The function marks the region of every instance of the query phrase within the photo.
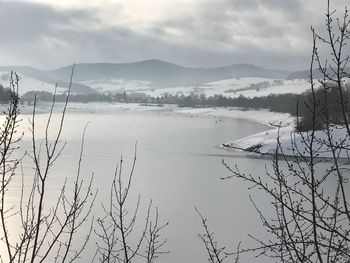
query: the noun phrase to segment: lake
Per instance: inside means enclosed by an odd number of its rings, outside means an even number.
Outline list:
[[[267,126],[242,119],[206,117],[179,114],[168,112],[143,112],[119,110],[109,112],[94,110],[88,111],[70,110],[66,117],[62,137],[68,144],[50,173],[48,189],[48,199],[45,204],[46,208],[52,206],[62,183],[68,177],[68,189],[71,189],[77,167],[82,133],[85,126],[88,122],[82,167],[82,176],[86,182],[94,171],[93,189],[99,189],[93,212],[96,217],[102,216],[101,203],[107,202],[115,167],[122,155],[126,164],[124,172],[128,172],[134,153],[134,146],[137,141],[137,159],[130,197],[130,211],[134,208],[138,194],[141,194],[141,209],[137,224],[143,222],[143,213],[150,199],[154,200],[153,205],[159,207],[160,222],[169,221],[169,226],[163,231],[163,237],[168,239],[165,249],[170,250],[170,254],[161,256],[159,262],[172,263],[187,262],[196,263],[207,261],[207,256],[200,240],[195,236],[203,231],[199,217],[194,210],[196,206],[207,219],[210,229],[214,231],[220,244],[233,250],[241,239],[245,245],[253,244],[247,234],[263,235],[261,224],[257,214],[249,199],[248,185],[234,179],[223,181],[219,179],[231,174],[222,164],[222,158],[232,166],[236,164],[244,171],[260,175],[265,175],[265,165],[270,160],[255,158],[248,158],[243,153],[222,151],[216,145],[269,129]],[[22,150],[30,150],[31,140],[27,128],[29,115],[23,115],[22,127],[25,132],[22,142]],[[23,160],[24,178],[27,186],[30,181],[33,173],[31,160],[27,157]],[[48,114],[37,114],[36,121],[39,141],[42,137]],[[20,185],[16,180],[13,184],[13,190],[8,193],[9,202],[18,202]],[[264,207],[267,202],[261,197],[261,193],[253,193],[253,197]],[[91,257],[95,242],[90,242],[86,257]],[[241,262],[249,262],[249,258],[242,257]],[[54,113],[56,122],[60,114]],[[16,229],[15,223],[10,227]]]

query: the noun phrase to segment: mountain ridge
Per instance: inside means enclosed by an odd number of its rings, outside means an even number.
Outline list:
[[[122,79],[127,81],[132,80],[137,80],[149,82],[155,88],[165,87],[186,86],[193,86],[215,81],[233,78],[252,77],[262,77],[274,79],[285,79],[290,73],[288,71],[262,68],[252,64],[241,63],[209,68],[195,68],[182,66],[165,61],[156,59],[150,59],[136,62],[120,63],[79,63],[75,65],[74,75],[73,79],[75,92],[79,91],[94,92],[85,82],[96,80],[105,80]],[[28,66],[17,66],[13,67],[7,66],[0,66],[0,71],[8,71],[12,70],[29,77],[51,84],[59,83],[59,85],[63,86],[67,85],[71,74],[72,65],[68,65],[52,70],[41,70]]]
[[[148,81],[152,83],[156,86],[182,86],[197,85],[213,81],[232,78],[249,77],[285,78],[290,73],[287,71],[261,68],[251,64],[233,64],[225,66],[209,68],[194,68],[186,67],[171,63],[159,60],[145,60],[145,61],[126,63],[84,63],[76,64],[75,76],[75,80],[79,81],[86,81],[96,79],[105,79],[112,78],[130,80],[137,80]],[[71,66],[65,66],[51,71],[47,71],[47,75],[57,78],[67,78],[71,70]]]

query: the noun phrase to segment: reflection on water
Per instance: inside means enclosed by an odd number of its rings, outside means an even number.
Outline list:
[[[159,209],[161,220],[171,222],[164,233],[168,239],[167,247],[172,253],[161,258],[161,262],[206,262],[207,258],[200,242],[196,236],[201,230],[200,220],[194,210],[195,205],[208,218],[211,229],[215,230],[217,238],[225,245],[234,248],[233,243],[242,240],[249,243],[246,234],[253,233],[262,234],[260,223],[255,211],[248,198],[247,186],[235,180],[222,181],[218,179],[230,174],[221,164],[222,156],[231,165],[238,164],[242,170],[261,175],[265,174],[265,165],[269,160],[246,158],[239,153],[231,154],[215,147],[221,143],[266,130],[266,126],[243,120],[226,119],[222,122],[215,122],[215,118],[192,118],[184,116],[149,113],[116,112],[109,114],[69,113],[66,118],[62,138],[68,142],[62,155],[53,168],[49,181],[46,207],[50,207],[49,201],[54,199],[60,189],[59,187],[67,177],[70,188],[76,171],[81,137],[84,126],[89,121],[87,132],[82,172],[87,180],[94,171],[94,188],[99,190],[94,212],[98,217],[101,212],[101,203],[107,200],[115,166],[122,155],[124,160],[130,164],[134,153],[134,145],[137,140],[137,161],[131,199],[136,201],[137,196],[140,192],[143,206],[151,199]],[[24,173],[24,181],[28,184],[33,173],[31,161],[28,157],[23,161]],[[20,186],[19,181],[15,181],[13,190],[8,194],[10,202],[18,203]],[[47,116],[46,114],[38,114],[36,120],[38,131],[43,130]],[[22,143],[22,150],[30,149],[30,137],[27,131]],[[266,200],[259,198],[260,192],[252,195],[262,207],[267,206]],[[95,242],[91,242],[87,253],[91,255]],[[28,122],[24,116],[23,127]],[[15,229],[15,223],[11,227]],[[245,262],[243,257],[241,262]]]

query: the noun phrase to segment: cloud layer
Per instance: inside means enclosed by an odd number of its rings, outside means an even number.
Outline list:
[[[206,0],[178,1],[165,0],[146,5],[144,1],[123,1],[113,0],[94,2],[90,5],[76,0],[73,5],[55,5],[53,1],[46,0],[36,1],[0,0],[0,35],[1,39],[0,52],[0,65],[31,65],[42,68],[52,68],[75,62],[125,62],[156,58],[188,66],[213,66],[237,63],[249,63],[272,68],[298,69],[307,67],[311,48],[311,39],[310,26],[314,25],[321,30],[324,17],[326,3],[321,3],[310,0],[218,0],[214,1]],[[339,0],[334,8],[338,9],[340,15],[346,0]]]

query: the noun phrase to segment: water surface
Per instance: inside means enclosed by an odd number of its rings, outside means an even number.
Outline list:
[[[159,262],[177,263],[182,262],[207,262],[207,257],[199,239],[195,236],[202,231],[199,217],[194,210],[195,206],[208,218],[210,227],[225,247],[233,248],[241,240],[249,243],[247,235],[253,233],[261,234],[261,225],[256,213],[248,197],[247,185],[236,180],[221,181],[220,178],[231,174],[221,164],[222,156],[229,165],[237,164],[242,170],[260,175],[265,174],[264,165],[270,160],[246,158],[242,153],[229,153],[217,148],[219,144],[253,134],[268,129],[264,125],[240,119],[223,119],[219,122],[217,118],[187,116],[176,114],[122,111],[100,113],[95,110],[91,112],[69,111],[66,117],[62,137],[67,143],[62,155],[53,168],[48,185],[48,200],[46,206],[52,201],[59,191],[59,187],[67,177],[70,188],[76,171],[82,133],[85,125],[89,122],[86,134],[82,173],[86,181],[94,171],[94,189],[98,189],[98,198],[95,203],[94,213],[97,217],[102,215],[101,204],[107,201],[115,167],[122,155],[126,164],[125,171],[127,172],[134,154],[134,146],[137,141],[137,160],[130,198],[130,210],[135,206],[137,195],[141,193],[142,207],[146,207],[151,198],[155,207],[159,207],[160,219],[164,222],[169,221],[169,226],[163,233],[168,240],[166,248],[172,252],[162,257]],[[39,141],[43,134],[39,132],[44,129],[48,114],[37,114],[36,121]],[[32,164],[29,158],[24,159],[25,182],[29,182],[32,174]],[[30,133],[26,132],[22,144],[24,149],[31,149]],[[16,185],[17,190],[9,193],[10,200],[17,202],[20,185]],[[264,207],[267,201],[261,202],[260,194],[255,193],[255,197]],[[94,245],[92,241],[87,253],[91,255]],[[142,223],[142,213],[145,209],[140,209],[139,223]],[[54,121],[58,120],[59,114],[54,114]],[[22,123],[24,127],[26,122],[27,115]]]

